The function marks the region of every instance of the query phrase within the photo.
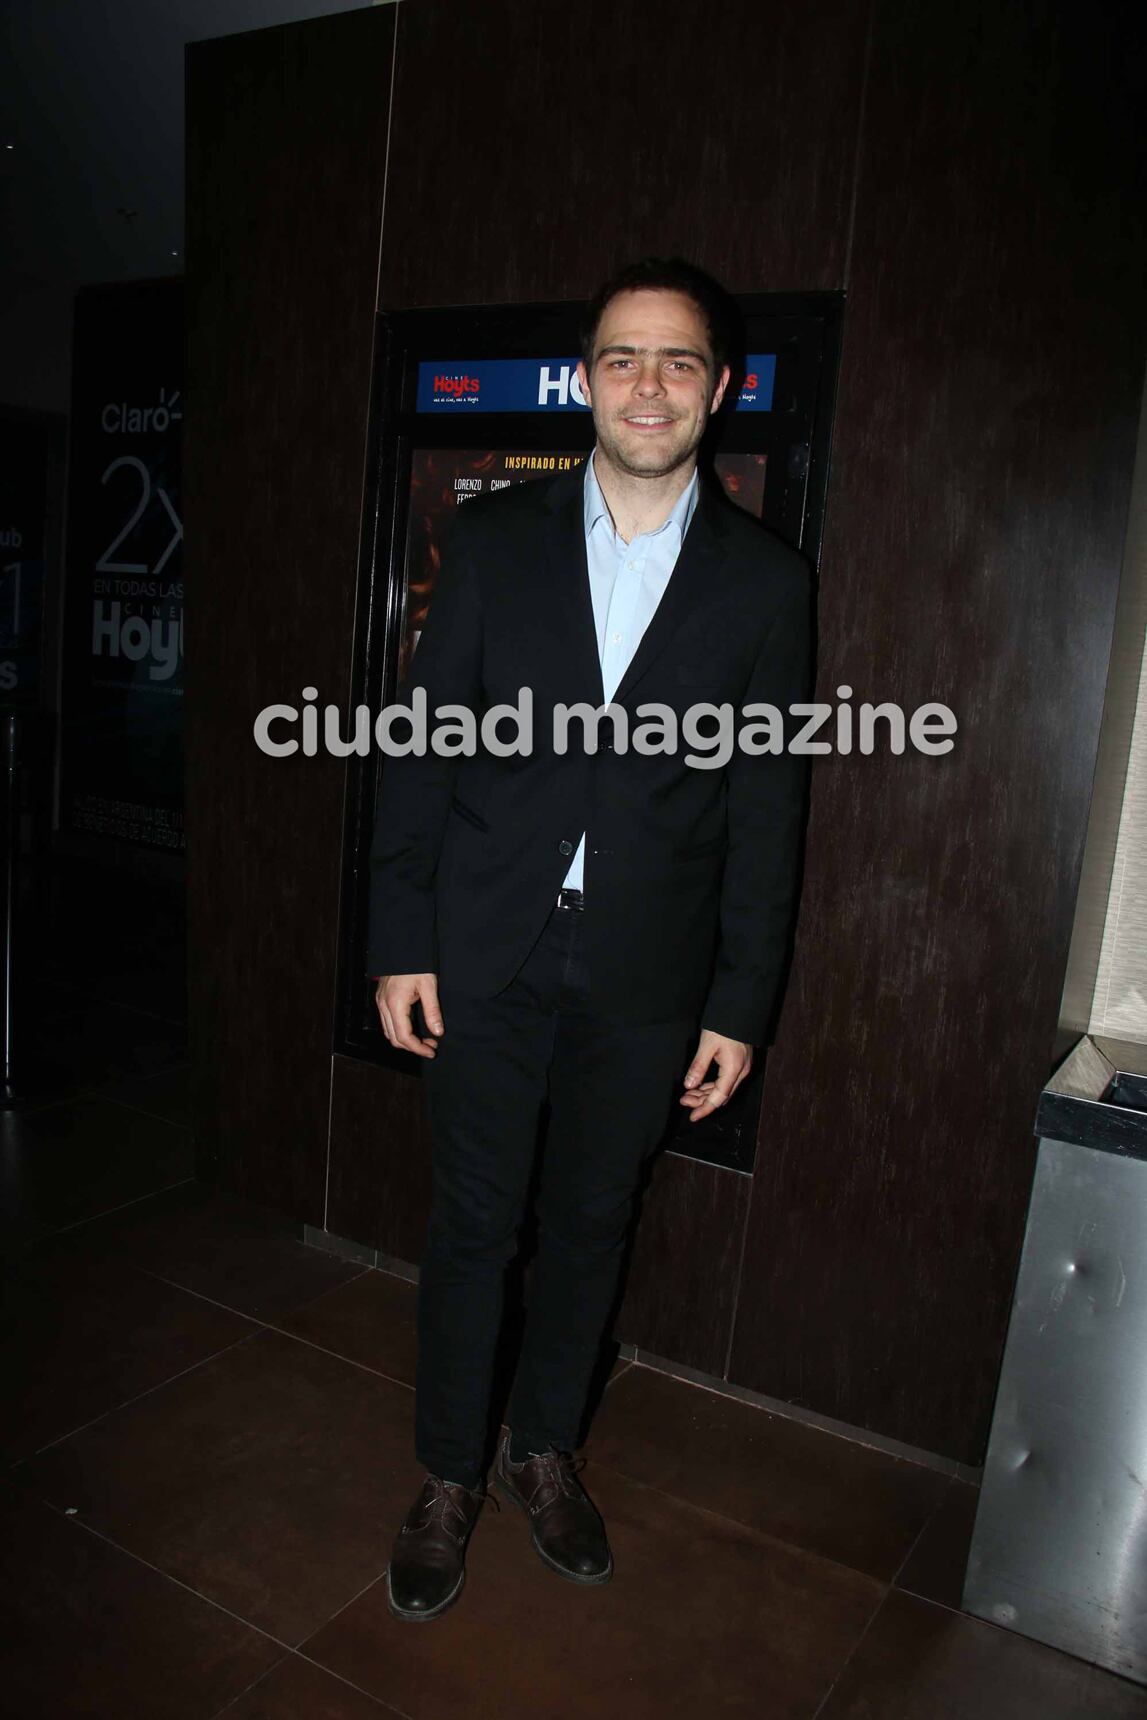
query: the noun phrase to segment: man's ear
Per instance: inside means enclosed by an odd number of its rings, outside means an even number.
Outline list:
[[[722,369],[715,388],[710,408],[710,413],[714,412],[719,408],[731,375],[730,367],[726,365]]]
[[[592,406],[590,386],[584,361],[579,359],[576,370],[577,379],[587,405]]]

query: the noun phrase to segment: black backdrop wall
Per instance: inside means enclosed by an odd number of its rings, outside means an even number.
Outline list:
[[[1114,614],[1144,355],[1132,51],[1122,9],[959,1],[935,15],[907,0],[727,0],[676,14],[658,2],[408,1],[192,47],[188,57],[187,719],[192,998],[203,1174],[386,1254],[417,1261],[428,1202],[428,1145],[415,1081],[331,1053],[344,771],[334,759],[266,761],[250,739],[256,710],[309,682],[348,703],[375,308],[577,297],[627,255],[682,250],[740,291],[843,289],[848,296],[820,587],[820,697],[843,684],[905,705],[944,699],[962,721],[954,756],[823,760],[815,772],[802,916],[789,995],[765,1080],[758,1165],[752,1178],[670,1154],[656,1161],[615,1335],[670,1360],[970,1463],[981,1459],[1032,1171],[1034,1103],[1053,1056]]]

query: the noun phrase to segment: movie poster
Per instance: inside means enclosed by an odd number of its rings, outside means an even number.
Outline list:
[[[162,281],[83,290],[76,303],[64,606],[61,759],[61,822],[74,830],[175,850],[183,848],[183,596],[181,494],[181,437],[183,410],[183,299],[180,281]]]
[[[767,455],[763,453],[723,453],[716,456],[713,467],[729,500],[757,519],[761,519],[763,511]]]
[[[458,504],[515,484],[572,470],[585,456],[579,452],[534,452],[451,450],[415,450],[412,461],[404,605],[399,662],[399,680],[404,674],[426,616],[439,565],[444,534]]]
[[[533,451],[415,450],[412,460],[404,606],[398,673],[401,682],[427,613],[440,561],[443,537],[457,506],[480,495],[492,493],[511,484],[555,476],[580,464],[586,457],[583,452]],[[759,520],[763,509],[766,460],[764,453],[718,454],[714,468],[729,499]]]

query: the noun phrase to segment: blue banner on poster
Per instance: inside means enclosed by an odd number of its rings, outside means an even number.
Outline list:
[[[420,413],[499,412],[525,413],[588,410],[577,379],[577,359],[485,359],[464,361],[427,361],[419,364],[416,410]],[[752,354],[747,357],[744,384],[736,404],[737,411],[768,411],[772,410],[776,354]]]
[[[773,406],[776,363],[776,354],[747,354],[745,379],[736,404],[736,411],[771,411]]]

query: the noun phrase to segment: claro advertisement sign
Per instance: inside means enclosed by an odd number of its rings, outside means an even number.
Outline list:
[[[183,293],[179,280],[86,289],[76,299],[67,520],[61,751],[61,824],[66,828],[171,849],[183,847],[183,598],[180,463],[183,410]]]

